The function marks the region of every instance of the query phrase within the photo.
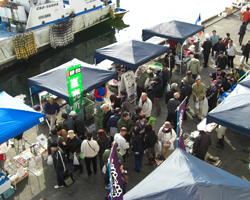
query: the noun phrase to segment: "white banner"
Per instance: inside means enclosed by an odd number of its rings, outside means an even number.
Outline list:
[[[123,74],[122,73],[121,80],[120,91],[123,91],[125,88],[128,95],[128,97],[129,97],[133,96],[136,92],[135,75],[133,71],[129,71],[127,72]]]

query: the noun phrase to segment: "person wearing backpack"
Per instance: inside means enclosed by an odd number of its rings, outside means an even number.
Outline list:
[[[175,130],[171,128],[171,125],[169,121],[166,121],[163,126],[159,129],[158,136],[158,142],[159,140],[162,144],[162,154],[166,160],[170,154],[170,150],[169,149],[171,145],[171,143],[174,143],[176,139],[176,134]]]
[[[57,135],[57,129],[55,128],[54,127],[51,131],[51,135],[48,139],[47,141],[48,151],[48,155],[51,155],[51,149],[49,148],[51,144],[52,143],[54,142],[58,144],[59,147],[64,151],[65,151],[65,147],[66,143],[65,143],[63,138],[62,137]]]

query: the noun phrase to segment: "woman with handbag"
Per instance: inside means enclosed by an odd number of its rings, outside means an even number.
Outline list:
[[[163,155],[165,159],[167,159],[170,153],[169,147],[170,149],[171,143],[173,146],[173,144],[176,139],[176,133],[171,127],[171,126],[170,122],[166,121],[163,126],[159,129],[158,135],[158,139],[162,144],[162,155]]]
[[[100,129],[97,134],[97,138],[98,136],[97,142],[100,148],[100,150],[98,154],[99,154],[100,167],[101,171],[104,165],[104,163],[102,159],[102,156],[106,149],[110,149],[111,147],[111,139],[103,129]]]
[[[82,151],[85,157],[85,162],[87,170],[88,175],[90,176],[92,173],[91,169],[90,168],[91,162],[92,162],[95,175],[97,172],[97,155],[99,151],[100,148],[97,142],[98,141],[93,140],[93,135],[92,133],[88,133],[87,135],[87,139],[86,139],[82,142],[81,149],[81,153]]]
[[[81,143],[80,139],[77,137],[75,135],[73,130],[69,130],[68,133],[68,138],[66,144],[68,151],[68,159],[72,160],[76,157],[77,159],[76,163],[73,162],[74,167],[73,171],[75,171],[79,170],[79,173],[82,174],[83,172],[83,167],[81,163],[80,162],[79,158]]]

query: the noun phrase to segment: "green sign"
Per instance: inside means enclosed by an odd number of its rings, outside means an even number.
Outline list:
[[[81,65],[79,64],[80,65],[73,66],[66,69],[66,75],[68,88],[70,105],[71,106],[71,110],[74,110],[77,114],[81,108],[83,99],[83,89],[82,84],[81,69]]]

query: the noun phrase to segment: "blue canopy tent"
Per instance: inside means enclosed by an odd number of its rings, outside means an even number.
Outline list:
[[[46,119],[44,114],[36,111],[30,107],[26,105],[19,100],[12,97],[5,92],[1,92],[0,95],[0,144],[6,141],[19,135],[25,131],[44,121]]]
[[[250,183],[227,172],[219,168],[213,166],[199,159],[179,148],[177,148],[166,161],[165,161],[136,186],[125,194],[124,200],[177,200],[185,199],[186,200],[204,200],[213,199],[242,200],[249,199],[250,195]]]
[[[125,65],[131,68],[134,72],[136,71],[138,67],[155,58],[165,53],[169,52],[169,48],[165,46],[148,43],[141,41],[134,40],[130,40],[125,42],[119,43],[115,43],[102,48],[98,49],[94,51],[94,59],[96,63],[96,64],[106,59],[113,61],[120,64]]]
[[[248,120],[250,117],[250,103],[249,99],[250,93],[250,76],[247,76],[246,78],[239,83],[238,84],[231,94],[219,105],[207,114],[207,123],[211,123],[214,122],[221,125],[248,136],[250,136],[250,125]]]
[[[92,65],[83,62],[77,59],[74,59],[62,65],[43,73],[28,79],[29,87],[34,86],[57,96],[65,100],[69,103],[69,96],[65,70],[67,68],[76,65],[81,64],[82,81],[83,91],[84,94],[92,90],[105,83],[111,79],[117,79],[118,74],[116,73],[118,72],[103,69],[99,69]],[[32,94],[31,90],[30,88],[31,96]]]
[[[189,37],[194,35],[199,32],[204,31],[204,27],[202,26],[197,25],[179,21],[173,20],[174,21],[165,22],[146,29],[143,29],[142,32],[142,37],[143,41],[145,41],[154,36],[156,36],[173,40],[178,42],[181,44],[183,44],[185,40]]]

